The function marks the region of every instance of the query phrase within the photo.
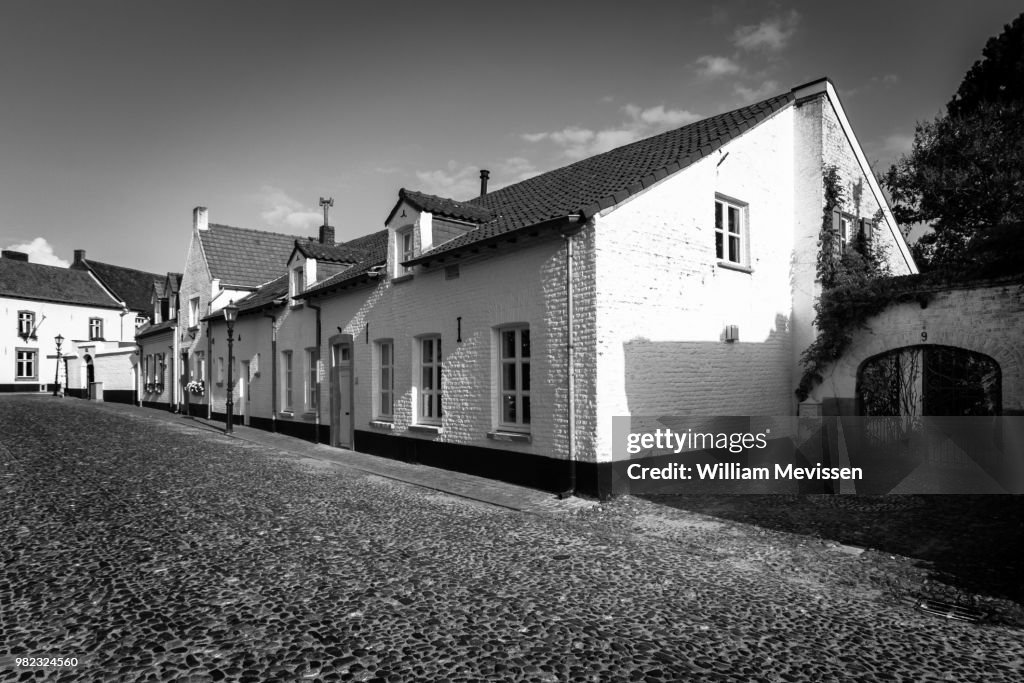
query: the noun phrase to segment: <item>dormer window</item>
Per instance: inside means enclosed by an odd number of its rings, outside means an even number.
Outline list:
[[[413,226],[409,226],[400,230],[396,231],[396,241],[397,245],[396,264],[395,275],[400,276],[412,273],[412,268],[403,266],[401,264],[415,257],[415,243]]]
[[[291,270],[291,290],[292,304],[297,306],[300,302],[295,298],[305,290],[305,269],[302,263]]]

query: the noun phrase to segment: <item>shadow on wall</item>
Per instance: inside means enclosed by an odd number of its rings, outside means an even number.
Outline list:
[[[724,329],[720,341],[652,341],[637,339],[624,343],[625,388],[630,416],[728,416],[745,415],[780,416],[791,415],[795,412],[793,353],[788,317],[778,313],[772,330],[764,340],[755,342],[726,341]]]

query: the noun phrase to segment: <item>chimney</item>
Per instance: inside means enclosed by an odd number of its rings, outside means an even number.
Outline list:
[[[17,261],[28,262],[28,255],[27,253],[11,250],[4,249],[0,254],[1,258]]]
[[[205,207],[195,207],[193,211],[193,229],[203,231],[208,230],[208,209]]]
[[[80,264],[85,260],[86,256],[86,251],[83,249],[74,249],[74,264]]]
[[[480,196],[483,196],[487,194],[487,184],[489,176],[489,170],[481,169],[480,174],[481,185],[480,186]]]
[[[322,225],[319,229],[319,243],[333,246],[335,243],[335,232],[333,226]]]

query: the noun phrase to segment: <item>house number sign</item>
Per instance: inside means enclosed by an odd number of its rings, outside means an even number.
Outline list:
[[[928,336],[927,331],[922,331],[921,334],[921,341],[923,342],[927,342]]]

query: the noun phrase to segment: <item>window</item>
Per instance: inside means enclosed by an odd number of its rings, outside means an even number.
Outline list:
[[[442,361],[441,340],[439,336],[419,338],[420,352],[420,381],[419,422],[439,424],[443,416],[442,407]]]
[[[844,255],[847,250],[847,246],[851,237],[851,225],[852,217],[846,214],[840,214],[838,219],[839,227],[838,233],[840,237],[839,244],[839,251],[840,255]]]
[[[304,266],[300,265],[292,270],[291,277],[292,304],[295,305],[301,303],[294,298],[299,294],[303,292],[305,288],[305,273]]]
[[[502,428],[517,430],[527,430],[531,422],[530,389],[530,334],[528,326],[501,328],[499,332],[500,384],[499,388],[500,416],[499,423]]]
[[[200,311],[200,296],[195,296],[190,298],[189,303],[189,327],[197,327],[199,323]]]
[[[194,362],[194,377],[196,380],[205,382],[206,378],[205,351],[196,351],[193,356]]]
[[[397,256],[396,275],[400,276],[406,274],[412,274],[412,268],[402,266],[401,263],[415,257],[415,248],[413,228],[411,226],[400,231],[396,232],[397,250]]]
[[[152,355],[147,355],[144,360],[143,373],[143,379],[144,383],[150,383],[151,381]]]
[[[716,257],[721,261],[738,264],[745,264],[746,260],[745,249],[745,218],[746,208],[743,204],[723,198],[715,198],[715,237]]]
[[[18,311],[18,336],[24,339],[32,337],[35,330],[35,313],[31,311]]]
[[[316,348],[308,348],[306,351],[306,359],[307,379],[305,389],[305,405],[307,411],[312,412],[317,409],[317,390],[318,386],[317,377],[318,353]]]
[[[103,340],[103,320],[100,318],[89,318],[89,340]]]
[[[281,365],[282,373],[282,409],[287,412],[291,412],[293,408],[292,375],[292,351],[282,351],[282,361]]]
[[[38,353],[37,349],[26,349],[20,348],[16,350],[16,359],[15,380],[38,380],[38,369],[37,365]]]
[[[393,419],[394,409],[394,366],[393,343],[389,340],[378,342],[378,387],[377,416],[386,419]]]

